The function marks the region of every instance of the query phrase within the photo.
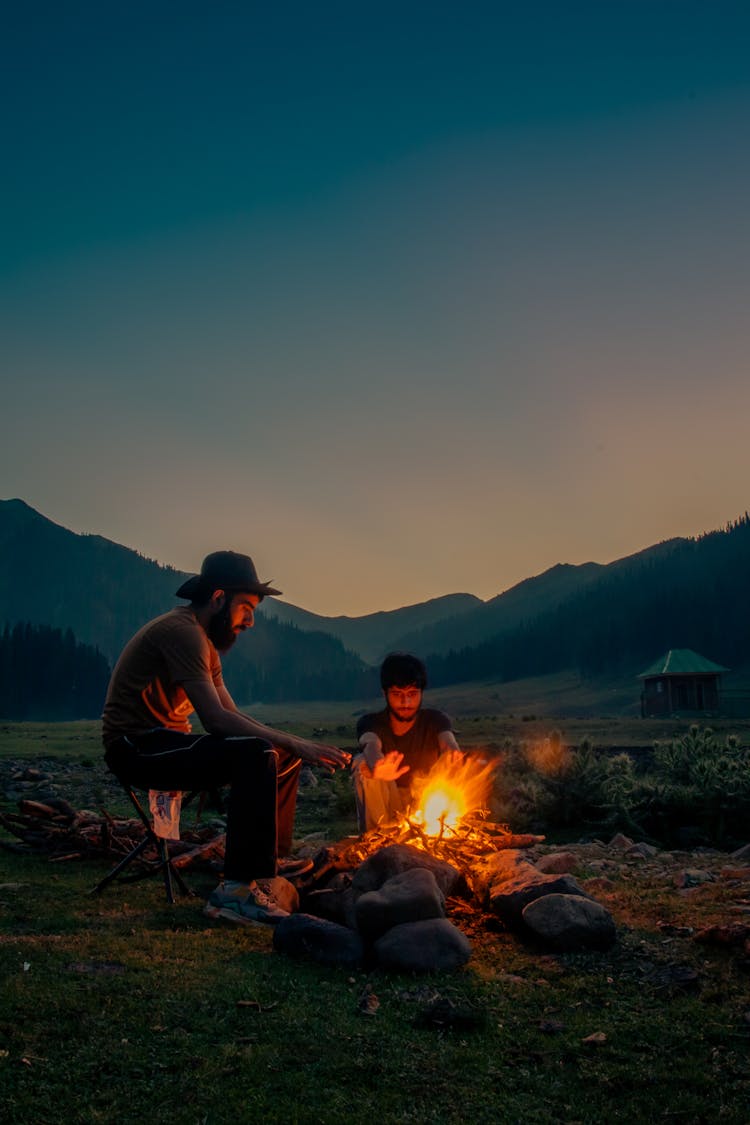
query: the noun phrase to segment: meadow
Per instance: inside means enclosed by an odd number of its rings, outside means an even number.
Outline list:
[[[473,941],[473,956],[462,972],[421,977],[322,967],[276,954],[268,930],[208,922],[201,907],[215,880],[206,872],[188,873],[193,896],[168,907],[158,881],[111,887],[98,898],[88,893],[108,865],[100,860],[59,863],[0,849],[0,1088],[5,1122],[119,1124],[150,1120],[199,1125],[262,1121],[330,1125],[373,1120],[441,1125],[475,1122],[726,1122],[736,1125],[750,1121],[750,958],[742,943],[731,940],[750,919],[750,879],[726,853],[704,847],[638,861],[605,849],[596,864],[582,848],[576,878],[591,885],[616,919],[619,940],[608,953],[552,955],[521,941],[473,907],[458,904],[455,920]],[[96,723],[5,724],[0,727],[0,801],[13,808],[20,794],[39,797],[53,790],[79,807],[125,809],[102,766]],[[536,710],[510,716],[482,700],[482,712],[455,711],[463,745],[470,748],[549,738],[555,728],[569,743],[637,747],[684,731],[685,723],[647,724],[633,717],[552,719]],[[318,783],[301,790],[297,828],[300,844],[337,839],[355,829],[347,778],[318,775]],[[351,704],[268,708],[263,719],[352,747],[354,719]],[[695,940],[708,927],[721,927],[727,940]],[[681,879],[685,871],[704,872],[706,881]],[[30,767],[42,776],[19,780]]]

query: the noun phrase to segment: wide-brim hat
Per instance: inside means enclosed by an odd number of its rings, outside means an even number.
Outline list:
[[[246,592],[255,594],[262,598],[268,595],[278,595],[283,593],[269,584],[259,580],[254,563],[249,556],[231,551],[217,551],[207,556],[203,562],[200,574],[190,578],[182,584],[176,593],[177,597],[194,600],[198,597],[211,594],[215,590],[220,589],[229,592]]]

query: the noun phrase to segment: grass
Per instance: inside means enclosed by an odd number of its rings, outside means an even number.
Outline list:
[[[672,873],[681,867],[721,865],[722,859],[708,854],[675,857],[674,864],[614,862],[598,895],[615,916],[620,940],[608,954],[546,955],[468,914],[459,920],[472,939],[474,954],[463,972],[422,977],[327,968],[275,954],[268,930],[209,923],[200,910],[213,881],[205,873],[188,875],[196,896],[168,908],[158,882],[112,887],[97,899],[87,893],[107,866],[97,861],[61,864],[0,851],[0,1095],[4,1122],[126,1125],[147,1120],[200,1125],[259,1121],[331,1125],[372,1120],[440,1125],[475,1123],[724,1122],[745,1125],[750,1118],[750,972],[742,949],[699,944],[680,929],[741,920],[750,906],[749,881],[719,879],[686,892],[675,887]],[[101,783],[96,724],[6,725],[0,732],[0,765],[5,758],[73,764],[64,784],[89,791]],[[340,779],[301,791],[299,831],[335,837],[352,825]],[[423,1016],[438,995],[472,1017],[454,1029],[429,1023]],[[361,1000],[370,991],[380,1003],[373,1015],[363,1014]],[[578,878],[601,873],[581,860]],[[334,721],[321,712],[312,725],[322,727]],[[490,733],[478,722],[477,741]]]

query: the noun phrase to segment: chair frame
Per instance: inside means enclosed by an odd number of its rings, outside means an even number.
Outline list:
[[[164,881],[166,897],[169,904],[175,904],[175,887],[181,895],[190,896],[194,893],[190,890],[169,854],[168,841],[155,833],[151,820],[131,784],[118,778],[145,829],[144,838],[123,857],[92,889],[91,895],[100,894],[111,882],[130,883],[153,877],[162,872]],[[142,854],[149,846],[153,846],[157,854],[157,860],[153,861],[144,858]],[[123,874],[138,859],[143,866],[141,870],[128,874]],[[186,807],[195,796],[195,792],[190,792],[183,798],[182,808]]]

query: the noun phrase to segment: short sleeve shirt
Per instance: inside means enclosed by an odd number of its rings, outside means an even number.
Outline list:
[[[128,643],[114,667],[104,707],[102,733],[105,744],[128,733],[143,733],[158,726],[187,733],[192,729],[188,718],[194,710],[183,685],[199,682],[210,682],[217,687],[223,686],[221,663],[217,650],[197,621],[190,607],[180,606],[145,625]]]
[[[362,716],[357,723],[357,739],[367,732],[374,732],[381,741],[384,754],[395,751],[404,755],[403,765],[409,765],[409,772],[398,779],[397,785],[409,789],[413,774],[427,774],[440,756],[439,735],[452,729],[450,718],[445,713],[437,709],[421,708],[412,727],[403,735],[395,735],[391,728],[387,710]]]

